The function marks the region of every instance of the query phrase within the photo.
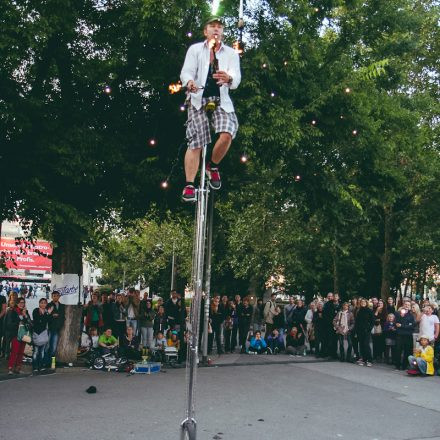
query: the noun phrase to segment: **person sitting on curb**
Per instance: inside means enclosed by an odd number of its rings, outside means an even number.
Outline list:
[[[263,338],[261,337],[261,333],[260,331],[256,331],[254,337],[251,338],[249,349],[248,348],[249,353],[258,354],[262,354],[267,352],[267,345]]]
[[[288,354],[300,356],[298,355],[305,355],[305,338],[304,334],[299,332],[297,327],[292,327],[292,328],[286,338],[286,353]]]
[[[278,330],[276,327],[268,337],[267,339],[268,351],[274,355],[279,353],[285,350],[284,340],[283,337]]]
[[[425,335],[421,335],[418,340],[420,344],[421,348],[415,348],[413,351],[414,354],[409,356],[408,359],[409,365],[408,374],[413,375],[419,375],[425,376],[434,374],[434,367],[433,363],[434,359],[434,352],[433,348],[429,344],[429,336]]]
[[[116,348],[118,345],[118,341],[116,337],[112,335],[112,330],[109,326],[105,331],[99,338],[98,343],[99,346],[102,354],[106,354],[110,353],[112,349]]]

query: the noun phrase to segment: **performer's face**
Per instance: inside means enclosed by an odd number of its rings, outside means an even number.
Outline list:
[[[223,37],[223,32],[224,28],[222,24],[218,22],[213,22],[206,25],[204,30],[204,34],[208,41],[215,39],[219,41],[221,41]]]

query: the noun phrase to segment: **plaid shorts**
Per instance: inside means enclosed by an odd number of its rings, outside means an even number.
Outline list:
[[[210,100],[207,98],[202,98],[202,107],[198,110],[192,105],[188,105],[188,117],[186,125],[186,136],[188,140],[188,149],[196,149],[201,148],[211,142],[210,123],[205,109],[205,105]],[[211,124],[216,133],[228,132],[234,139],[238,130],[238,121],[235,112],[228,113],[223,109],[220,106],[219,102],[217,102],[217,108],[213,113],[211,119]]]

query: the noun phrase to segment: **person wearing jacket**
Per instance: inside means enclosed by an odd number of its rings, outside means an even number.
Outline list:
[[[140,300],[139,299],[134,288],[130,288],[127,295],[124,299],[124,304],[126,308],[127,315],[126,326],[128,327],[132,327],[135,335],[137,334],[138,325],[139,311]]]
[[[154,334],[157,335],[159,331],[160,332],[165,335],[166,330],[168,327],[168,322],[164,306],[159,306],[158,311],[155,317],[154,316],[153,326]]]
[[[48,325],[49,329],[49,341],[47,349],[46,363],[50,361],[51,357],[55,356],[57,348],[59,337],[60,332],[64,325],[65,319],[65,305],[60,303],[60,293],[57,291],[52,291],[52,301],[47,305],[47,309],[49,314],[49,321]]]
[[[96,292],[91,295],[91,299],[86,307],[85,312],[86,315],[85,320],[85,324],[88,332],[91,326],[99,329],[103,327],[104,323],[102,315],[102,307],[98,300],[98,296]]]
[[[256,331],[254,335],[251,339],[249,349],[248,348],[249,353],[258,354],[262,354],[267,352],[267,345],[265,340],[261,337],[261,333],[260,331]]]
[[[333,322],[334,329],[338,337],[339,349],[339,358],[341,362],[351,362],[351,357],[352,347],[351,334],[354,328],[355,324],[354,315],[349,310],[349,303],[345,301],[342,305],[342,310],[338,312]],[[345,340],[347,343],[347,350],[345,353]]]
[[[324,305],[323,310],[323,322],[324,326],[323,339],[323,346],[324,356],[335,359],[337,359],[337,336],[334,329],[333,325],[333,321],[335,317],[339,310],[338,297],[331,292],[327,293],[327,301]]]
[[[47,309],[47,301],[44,297],[39,300],[39,307],[34,309],[32,313],[33,327],[33,346],[32,367],[34,372],[38,372],[43,369],[44,369],[46,360],[45,357],[45,352],[47,348],[49,340],[49,335],[48,331],[49,327],[50,315]]]
[[[253,331],[262,331],[264,324],[264,307],[262,298],[258,298],[253,310],[252,325]]]
[[[360,352],[360,358],[357,362],[358,365],[365,365],[371,368],[372,364],[372,357],[370,345],[371,330],[372,330],[374,323],[374,316],[372,310],[368,307],[368,303],[365,298],[361,298],[359,302],[360,304],[356,317],[355,322],[355,331],[359,342]]]
[[[411,301],[408,299],[404,299],[403,305],[396,314],[395,324],[396,326],[396,352],[395,365],[398,370],[406,368],[407,360],[411,354],[413,349],[413,332],[415,323],[413,315],[411,313]],[[403,360],[402,357],[402,352],[403,354]]]
[[[248,333],[250,329],[251,322],[253,313],[253,309],[251,305],[248,297],[244,297],[242,307],[240,307],[238,314],[239,340],[239,344],[241,347],[241,353],[246,353],[246,341]]]
[[[306,325],[305,318],[307,312],[307,308],[304,306],[304,302],[300,299],[298,299],[296,303],[296,308],[293,310],[291,320],[292,324],[292,328],[294,326],[298,328],[298,330],[305,334]]]
[[[305,345],[305,334],[296,327],[292,327],[292,328],[286,338],[286,353],[293,355],[305,355],[306,346]]]
[[[412,355],[408,357],[409,368],[408,373],[411,374],[434,375],[434,352],[433,348],[429,344],[429,336],[425,335],[421,335],[418,340],[420,344],[420,348],[415,348]]]
[[[282,335],[278,330],[276,327],[272,332],[267,338],[267,344],[269,352],[275,355],[285,350],[284,339]]]
[[[120,340],[125,333],[126,327],[126,320],[127,312],[125,306],[123,302],[123,296],[120,292],[116,296],[116,301],[112,303],[113,323],[113,332],[114,336]]]
[[[324,356],[324,348],[323,346],[325,327],[323,315],[323,303],[318,301],[316,308],[315,312],[314,312],[312,321],[314,329],[315,343],[315,356],[319,358]]]
[[[263,315],[264,317],[266,329],[265,334],[268,335],[272,332],[273,328],[275,328],[274,323],[274,317],[278,315],[279,313],[277,310],[276,298],[276,294],[274,291],[271,295],[271,297],[270,301],[267,301],[264,307]]]
[[[21,369],[24,350],[25,348],[26,342],[18,340],[17,336],[18,336],[19,325],[22,324],[29,326],[31,325],[31,320],[26,308],[24,298],[19,298],[16,306],[8,311],[5,320],[5,328],[11,340],[11,349],[8,361],[8,374],[12,374],[14,373],[19,374]]]
[[[141,339],[142,347],[145,348],[147,347],[150,348],[152,347],[154,332],[153,328],[154,320],[156,314],[152,306],[152,302],[149,298],[145,298],[140,302],[139,313],[139,324],[141,332]]]
[[[219,310],[219,299],[220,298],[216,297],[211,304],[210,311],[209,322],[211,326],[211,333],[208,329],[208,354],[212,354],[213,342],[215,336],[216,342],[217,351],[218,355],[223,354],[221,343],[221,325],[223,321],[223,316],[221,310]]]

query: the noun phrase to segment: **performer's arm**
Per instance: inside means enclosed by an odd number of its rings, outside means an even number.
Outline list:
[[[234,52],[232,56],[230,67],[229,66],[228,73],[231,78],[232,76],[232,82],[228,85],[230,89],[236,89],[239,85],[241,81],[240,60],[239,54]]]
[[[197,59],[195,51],[192,45],[188,50],[185,59],[183,67],[181,73],[180,78],[183,86],[187,86],[189,81],[194,81],[196,76],[197,66]]]

